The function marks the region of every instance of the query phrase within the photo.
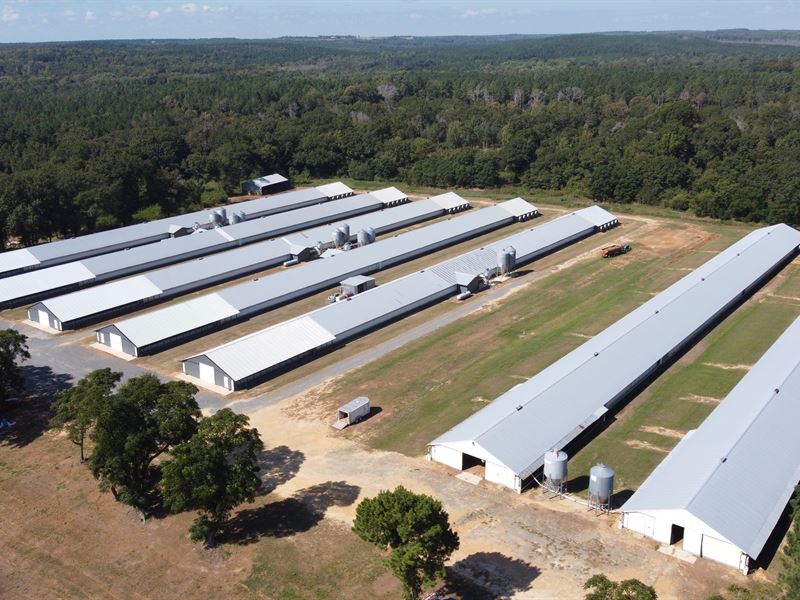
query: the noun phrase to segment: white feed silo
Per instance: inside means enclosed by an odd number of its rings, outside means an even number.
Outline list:
[[[544,455],[544,487],[549,490],[560,494],[565,491],[568,469],[568,456],[565,452],[558,450],[551,450]]]
[[[589,503],[591,507],[607,512],[611,510],[615,473],[612,468],[601,463],[592,467],[590,471],[589,482]]]

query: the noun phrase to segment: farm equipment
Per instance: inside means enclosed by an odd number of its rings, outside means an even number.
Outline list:
[[[616,244],[601,248],[601,253],[604,258],[607,258],[621,255],[629,252],[631,248],[630,244]]]

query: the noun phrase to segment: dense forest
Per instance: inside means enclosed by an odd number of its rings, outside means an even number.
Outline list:
[[[446,187],[497,187],[511,184],[529,189],[566,189],[600,200],[656,204],[715,218],[800,223],[800,40],[798,32],[734,32],[423,38],[290,38],[269,40],[139,41],[0,45],[0,227],[4,240],[18,238],[24,243],[112,227],[219,202],[238,189],[241,179],[277,171],[293,177],[344,177]]]

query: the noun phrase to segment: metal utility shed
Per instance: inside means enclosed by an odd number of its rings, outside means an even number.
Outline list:
[[[519,247],[518,264],[524,264],[600,230],[596,223],[600,213],[592,210],[592,220],[584,218],[585,209],[559,218],[422,270],[386,283],[376,288],[237,339],[184,360],[181,367],[187,375],[234,390],[255,384],[279,371],[289,368],[334,346],[459,292],[463,286],[492,277],[498,270],[498,251],[510,244]],[[616,221],[616,217],[607,212],[604,224]],[[292,340],[290,345],[285,344],[283,340]]]
[[[707,330],[797,254],[800,232],[783,224],[755,230],[682,279],[527,381],[516,386],[429,444],[429,457],[459,470],[475,461],[485,462],[485,478],[518,491],[542,465],[544,454],[551,449],[563,449],[631,392],[676,358]]]
[[[289,189],[291,186],[288,179],[280,174],[274,173],[275,174],[262,176],[242,183],[242,191],[246,194],[258,194],[265,195]]]
[[[386,205],[373,195],[363,194],[342,199],[222,226],[211,230],[200,229],[192,234],[176,238],[168,238],[154,243],[100,255],[19,274],[7,278],[0,291],[0,308],[14,307],[121,277],[149,270],[290,233],[309,227],[382,209]]]
[[[376,282],[374,278],[362,275],[358,275],[356,276],[350,277],[341,281],[341,294],[348,296],[353,296],[373,288],[376,287]]]
[[[0,277],[7,277],[18,273],[78,260],[127,248],[131,248],[190,233],[197,227],[211,228],[210,218],[214,211],[223,208],[243,214],[245,219],[252,219],[329,201],[335,198],[326,194],[337,193],[336,198],[352,195],[352,190],[341,184],[292,191],[277,195],[210,209],[181,214],[149,222],[32,246],[26,248],[0,253]]]
[[[736,568],[746,574],[753,560],[758,558],[781,516],[800,478],[800,439],[795,426],[800,420],[800,321],[798,318],[780,337],[697,429],[688,433],[656,468],[622,508],[622,526],[666,544],[676,543],[682,537],[684,550]]]
[[[335,428],[341,430],[348,426],[358,422],[369,415],[371,409],[369,399],[363,395],[352,400],[339,408],[337,412],[337,421],[334,425]]]
[[[303,265],[228,288],[212,294],[224,305],[234,307],[238,318],[260,313],[334,286],[344,279],[355,275],[372,273],[510,224],[517,218],[499,204],[442,221],[339,254],[328,259],[310,262]],[[227,311],[220,313],[195,311],[191,306],[195,299],[180,305],[172,306],[114,324],[136,348],[138,355],[157,351],[230,322]]]

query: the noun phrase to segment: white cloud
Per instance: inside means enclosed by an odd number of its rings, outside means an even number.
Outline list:
[[[20,18],[20,13],[14,9],[10,6],[4,6],[0,11],[0,19],[4,22],[14,22]]]
[[[408,16],[412,20],[420,20],[424,19],[424,15],[414,12],[413,12]]]
[[[198,11],[198,7],[196,4],[192,3],[186,3],[182,5],[181,4],[180,10],[187,14],[193,14]]]
[[[96,15],[93,11],[89,10],[88,9],[85,13],[84,17],[84,21],[88,23],[97,19]]]
[[[499,9],[495,7],[485,7],[487,8],[473,9],[466,10],[463,16],[465,18],[473,18],[482,16],[493,15],[499,13]]]
[[[61,13],[62,14],[60,15],[67,19],[71,20],[75,19],[78,15],[79,14],[72,10],[66,10]]]
[[[150,10],[147,14],[147,19],[150,20],[154,20],[159,19],[160,15],[159,11],[155,10]]]
[[[173,12],[173,8],[170,6],[168,6],[163,10],[164,14],[170,14]]]

